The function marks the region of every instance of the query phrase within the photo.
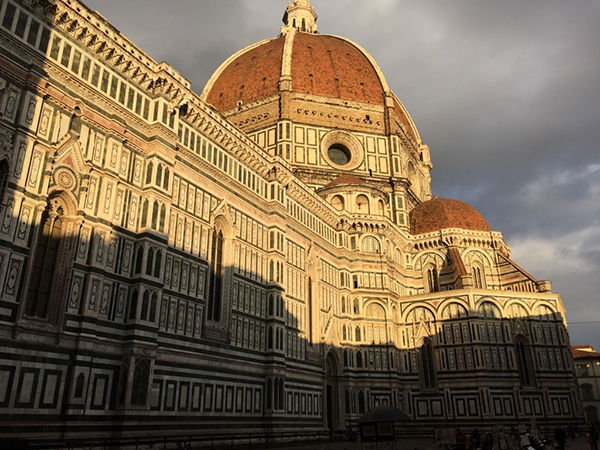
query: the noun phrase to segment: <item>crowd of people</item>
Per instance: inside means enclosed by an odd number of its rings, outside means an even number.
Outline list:
[[[524,433],[517,428],[512,426],[508,434],[502,433],[502,443],[498,442],[500,434],[489,432],[483,434],[476,428],[468,435],[458,427],[456,431],[456,444],[453,450],[565,450],[569,438],[573,441],[579,439],[582,433],[590,446],[590,450],[598,450],[598,443],[600,435],[600,423],[589,423],[583,431],[578,425],[569,424],[566,428],[561,426],[556,427],[553,434],[548,432],[543,437],[537,428],[527,427]],[[495,442],[499,445],[494,447]]]

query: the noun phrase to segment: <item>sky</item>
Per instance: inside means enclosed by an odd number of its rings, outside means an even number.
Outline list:
[[[425,144],[429,146],[434,167],[431,173],[433,195],[465,201],[482,213],[494,231],[500,231],[511,248],[513,260],[539,280],[552,280],[552,291],[560,294],[566,308],[572,345],[592,344],[600,352],[600,28],[600,3],[596,0],[481,0],[475,1],[459,0],[311,0],[318,17],[318,32],[350,38],[369,52],[381,68],[391,89],[407,108]],[[210,76],[226,58],[244,47],[278,35],[288,0],[83,0],[88,7],[101,13],[113,26],[158,62],[167,61],[192,83],[192,89],[200,95]]]

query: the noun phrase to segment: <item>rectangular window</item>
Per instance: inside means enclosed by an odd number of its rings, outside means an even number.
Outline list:
[[[162,123],[166,125],[167,123],[167,110],[166,106],[167,105],[163,106],[162,115]],[[158,105],[157,106],[158,108]]]
[[[61,39],[56,36],[54,36],[52,43],[50,54],[50,57],[55,60],[58,60],[58,58],[60,47]]]
[[[135,92],[130,87],[128,95],[127,107],[130,109],[133,109],[133,105],[135,97]]]
[[[108,71],[104,70],[102,75],[102,79],[101,90],[106,93],[108,91],[109,79],[110,73],[109,75]]]
[[[156,122],[158,120],[159,102],[155,102],[154,105],[153,117],[153,121]]]
[[[100,73],[100,68],[99,66],[95,64],[93,69],[92,76],[92,85],[96,86],[97,87],[98,85]]]
[[[189,144],[189,130],[186,126],[184,134],[184,145],[187,147]]]
[[[111,81],[110,95],[112,98],[116,98],[117,94],[118,84],[118,80],[114,75]]]
[[[66,43],[65,43],[63,47],[63,51],[61,60],[61,64],[66,67],[68,67],[72,48],[70,44]]]
[[[181,123],[178,126],[178,135],[179,141],[182,141],[183,133],[183,127]]]
[[[286,123],[286,139],[290,139],[290,123],[288,123],[290,122]]]
[[[170,115],[169,122],[169,126],[172,130],[174,127],[175,117],[175,113],[174,113]]]
[[[143,117],[143,118],[147,120],[149,116],[149,112],[150,104],[149,100],[146,98],[144,98]]]
[[[39,45],[39,48],[42,53],[46,53],[47,50],[50,37],[50,30],[47,28],[43,27]]]
[[[82,70],[81,77],[87,81],[89,77],[90,69],[91,65],[91,61],[89,58],[85,57],[84,56],[84,60]]]
[[[190,148],[193,150],[195,150],[196,138],[195,133],[192,131],[190,134]]]
[[[22,11],[20,11],[19,16],[15,30],[15,33],[18,37],[23,38],[24,36],[26,26],[29,16]]]
[[[10,3],[8,3],[6,9],[4,18],[2,24],[3,27],[9,30],[11,30],[15,15],[16,10],[15,6]]]
[[[142,98],[141,94],[138,93],[136,97],[137,97],[136,105],[135,110],[136,114],[138,114],[138,116],[141,112],[142,102]]]
[[[123,82],[121,82],[119,92],[119,99],[118,99],[121,104],[125,104],[125,100],[127,92],[127,85]]]
[[[79,71],[81,58],[81,53],[75,49],[73,59],[71,66],[71,70],[78,75]]]
[[[27,42],[33,46],[35,46],[39,29],[40,25],[38,22],[32,19],[30,23],[30,26],[27,39]]]

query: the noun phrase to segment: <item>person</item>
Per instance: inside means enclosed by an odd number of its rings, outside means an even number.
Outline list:
[[[599,436],[598,432],[593,424],[590,423],[589,435],[591,450],[598,450],[598,440]]]
[[[471,443],[470,445],[470,449],[475,449],[479,447],[480,447],[480,437],[481,439],[480,433],[479,433],[477,428],[475,428],[472,432],[470,436]]]
[[[492,433],[487,433],[484,438],[482,445],[482,450],[491,450],[493,446],[493,437]]]
[[[457,444],[455,448],[457,449],[455,450],[466,450],[466,443],[467,437],[465,433],[459,428],[457,428],[456,431],[456,440]]]
[[[564,429],[560,426],[558,426],[555,431],[554,436],[555,440],[557,444],[557,448],[560,450],[565,450],[565,446],[567,435]]]

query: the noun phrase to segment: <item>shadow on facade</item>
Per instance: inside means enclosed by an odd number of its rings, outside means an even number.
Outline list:
[[[266,440],[282,436],[318,436],[356,427],[361,414],[378,405],[395,405],[413,418],[412,431],[432,434],[434,427],[512,425],[533,419],[549,424],[564,423],[583,414],[573,387],[573,366],[563,319],[543,294],[475,289],[401,297],[389,290],[334,283],[325,276],[315,253],[301,247],[307,261],[298,263],[285,250],[294,243],[266,222],[283,212],[283,188],[270,179],[261,201],[274,203],[272,214],[252,211],[266,220],[249,227],[238,209],[211,191],[227,191],[199,176],[194,187],[161,152],[147,150],[158,141],[176,155],[191,138],[173,124],[191,111],[163,79],[149,80],[89,29],[52,2],[4,0],[1,11],[2,39],[9,35],[14,57],[3,55],[0,89],[1,126],[0,165],[1,210],[0,239],[0,339],[2,343],[0,371],[0,434],[41,443],[127,441],[162,442],[166,439],[244,437]],[[141,121],[154,117],[147,142],[130,132],[124,116],[99,117],[94,108],[110,108],[111,102]],[[254,196],[240,163],[235,188]],[[212,161],[231,173],[215,145]],[[157,107],[163,98],[174,110]],[[254,240],[260,225],[260,245]],[[105,25],[107,37],[115,32]]]

